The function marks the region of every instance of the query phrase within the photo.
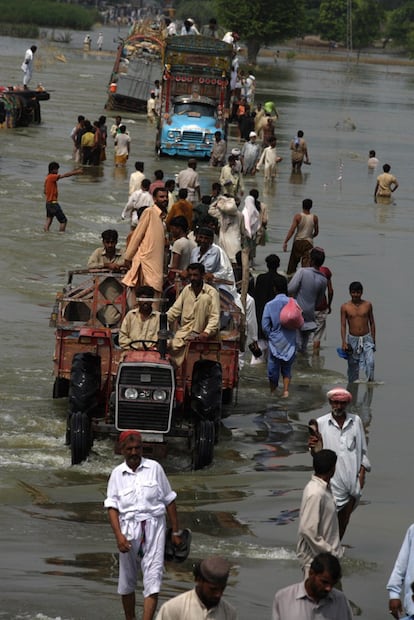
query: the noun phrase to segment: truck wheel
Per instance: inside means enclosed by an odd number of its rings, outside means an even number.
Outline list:
[[[54,382],[53,389],[53,399],[68,397],[69,387],[69,380],[65,378],[60,377],[56,377]]]
[[[196,470],[210,465],[213,459],[215,438],[215,423],[210,420],[201,420],[196,423],[193,452],[193,469]]]
[[[86,413],[76,412],[71,414],[70,423],[70,435],[71,457],[72,466],[79,464],[88,457],[91,446],[91,425],[89,417]]]

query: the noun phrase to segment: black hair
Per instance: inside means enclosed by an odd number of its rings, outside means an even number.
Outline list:
[[[277,269],[280,265],[280,258],[275,254],[271,254],[266,257],[265,260],[268,269],[272,269],[277,270]]]
[[[327,449],[323,449],[313,454],[313,468],[316,475],[322,475],[326,474],[332,470],[336,464],[337,460],[337,454],[333,450]]]
[[[113,229],[107,229],[101,233],[102,240],[105,241],[114,241],[116,244],[118,240],[118,234],[117,230]]]
[[[205,267],[202,263],[198,263],[196,262],[188,265],[187,270],[187,271],[192,270],[198,270],[201,276],[205,274]]]
[[[323,250],[319,248],[313,248],[310,252],[310,258],[314,265],[318,268],[322,266],[325,260],[325,254]]]
[[[153,298],[155,294],[155,291],[153,287],[147,285],[143,285],[137,287],[135,292],[137,297],[144,296]]]
[[[59,169],[60,167],[59,163],[54,161],[49,163],[48,168],[49,173],[53,172],[54,171]]]
[[[187,232],[189,227],[187,219],[183,216],[176,216],[171,219],[169,223],[169,226],[175,226],[182,229],[185,232]]]
[[[331,576],[335,583],[338,582],[342,575],[341,567],[338,559],[330,553],[325,552],[317,555],[313,560],[309,568],[317,575],[326,572]]]
[[[350,293],[356,291],[363,291],[363,287],[360,281],[354,281],[350,283],[349,287],[349,291]]]

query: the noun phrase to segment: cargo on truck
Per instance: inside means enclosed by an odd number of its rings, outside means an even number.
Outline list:
[[[226,138],[230,100],[230,78],[233,50],[230,44],[208,37],[196,35],[167,37],[164,51],[164,68],[161,93],[161,110],[155,148],[160,155],[203,158],[210,158],[215,131],[220,130]]]

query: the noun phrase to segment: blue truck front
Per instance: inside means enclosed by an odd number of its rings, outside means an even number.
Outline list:
[[[162,120],[158,149],[160,155],[203,158],[210,158],[215,133],[218,129],[220,124],[217,117],[217,105],[206,97],[200,97],[195,100],[189,97],[178,97],[174,104],[173,112]]]

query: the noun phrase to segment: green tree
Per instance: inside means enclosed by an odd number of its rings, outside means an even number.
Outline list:
[[[358,59],[362,49],[369,46],[379,37],[382,23],[383,23],[385,12],[381,4],[376,0],[357,0],[352,9],[352,42],[353,48],[357,50],[358,54]]]
[[[196,4],[193,0],[180,0],[175,2],[176,12],[176,18],[183,21],[185,18],[190,17],[194,19],[198,27],[200,27],[208,23],[210,19],[214,17],[217,18],[214,0],[198,0]]]
[[[404,4],[404,5],[390,13],[388,23],[386,30],[386,37],[392,40],[394,46],[400,46],[410,50],[411,46],[412,36],[414,29],[414,1],[410,0]]]
[[[321,38],[326,40],[345,41],[346,39],[347,7],[347,0],[322,0],[320,5],[319,14],[319,29]]]
[[[248,56],[248,63],[256,64],[257,55],[262,45],[280,43],[288,38],[302,34],[303,16],[303,0],[253,0],[237,0],[237,4],[228,0],[216,0],[217,14],[219,23],[238,33],[247,46]]]

